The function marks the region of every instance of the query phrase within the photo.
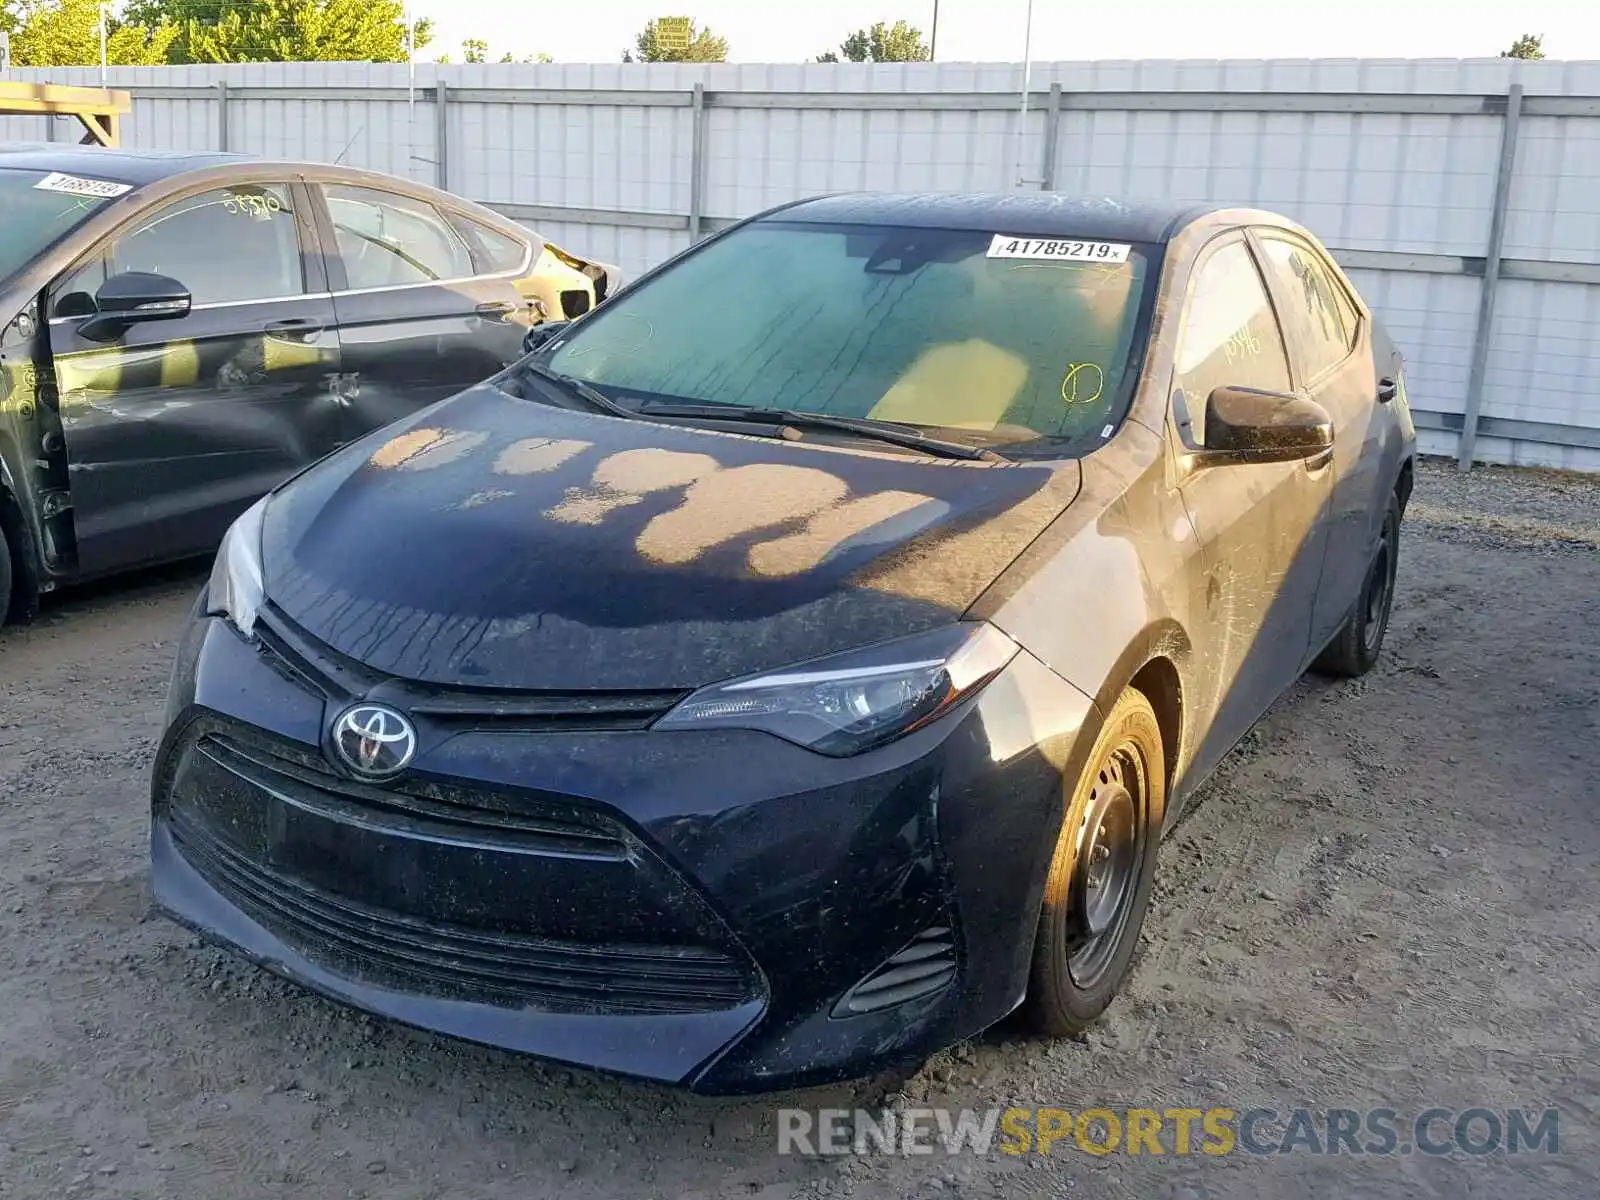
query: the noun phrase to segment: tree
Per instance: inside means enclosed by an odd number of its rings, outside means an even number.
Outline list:
[[[728,54],[728,44],[726,39],[713,34],[709,28],[699,30],[691,18],[689,28],[689,43],[686,48],[676,47],[668,48],[661,45],[657,20],[650,20],[636,38],[634,51],[623,51],[623,62],[725,62]]]
[[[404,0],[131,0],[124,12],[125,19],[152,27],[163,21],[176,26],[180,32],[168,50],[167,61],[177,63],[284,61],[356,61],[399,62],[407,58]],[[431,41],[432,21],[417,21],[412,30],[417,50]]]
[[[922,39],[921,31],[900,19],[891,28],[882,22],[875,23],[870,29],[859,30],[847,37],[840,47],[840,52],[846,60],[854,62],[923,62],[932,60],[930,49]],[[830,51],[820,56],[818,62],[840,62],[840,56]]]
[[[16,66],[48,66],[93,65],[100,63],[100,7],[97,0],[28,0],[7,8],[1,28],[10,27],[12,60]],[[106,28],[106,61],[113,65],[159,65],[168,61],[168,55],[179,34],[177,26],[167,21],[149,25],[108,16]]]
[[[1500,57],[1530,60],[1539,60],[1545,57],[1542,50],[1542,35],[1531,35],[1523,34],[1516,39],[1509,50],[1501,52]]]
[[[481,39],[467,39],[462,42],[463,61],[468,64],[481,64],[487,61],[488,49],[488,43]]]

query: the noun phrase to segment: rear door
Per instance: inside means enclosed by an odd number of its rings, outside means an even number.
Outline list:
[[[513,283],[516,271],[486,272],[465,237],[436,206],[420,198],[375,187],[328,182],[318,185],[326,205],[324,241],[336,249],[329,262],[341,346],[347,440],[354,439],[489,377],[520,356],[526,306]]]
[[[1326,541],[1325,513],[1333,481],[1328,457],[1284,463],[1218,465],[1181,471],[1178,484],[1201,547],[1205,572],[1205,628],[1195,650],[1205,669],[1198,702],[1211,725],[1192,767],[1204,775],[1300,674],[1310,651],[1310,632]],[[1203,447],[1207,397],[1218,387],[1231,384],[1287,394],[1293,386],[1282,330],[1248,243],[1240,232],[1215,239],[1200,254],[1185,300],[1173,380],[1172,413],[1179,443]]]
[[[237,514],[285,477],[335,448],[341,420],[330,382],[340,367],[333,311],[303,187],[287,181],[239,182],[170,200],[96,248],[49,289],[50,340],[68,456],[72,509],[80,570],[93,572],[208,551]],[[95,310],[94,293],[109,276],[128,271],[153,271],[176,279],[192,292],[192,310],[185,318],[138,323],[112,342],[85,339],[79,331]]]
[[[1297,387],[1325,406],[1335,424],[1334,477],[1329,513],[1328,543],[1312,629],[1314,649],[1332,639],[1356,602],[1374,552],[1382,511],[1378,506],[1385,492],[1381,467],[1384,430],[1377,401],[1370,338],[1334,267],[1312,244],[1285,230],[1267,227],[1253,231],[1284,326]]]

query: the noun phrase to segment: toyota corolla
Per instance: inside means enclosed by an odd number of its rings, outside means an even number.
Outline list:
[[[716,1093],[834,1080],[913,1061],[1018,1009],[1036,1030],[1069,1035],[1097,1019],[1129,974],[1164,833],[1220,758],[1307,667],[1353,676],[1372,668],[1384,639],[1415,449],[1399,354],[1339,266],[1311,233],[1274,213],[1027,196],[843,196],[783,206],[705,240],[538,344],[504,373],[334,453],[267,496],[232,526],[183,638],[153,782],[152,858],[156,902],[177,921],[326,996],[417,1026],[501,1047]]]

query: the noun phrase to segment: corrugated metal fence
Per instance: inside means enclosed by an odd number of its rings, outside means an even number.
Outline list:
[[[152,148],[219,148],[292,159],[337,160],[434,182],[500,209],[558,241],[638,272],[729,221],[791,198],[822,191],[1028,188],[1246,203],[1287,212],[1322,235],[1404,347],[1425,450],[1503,461],[1600,470],[1600,67],[1600,63],[1334,60],[1035,64],[1025,125],[1019,125],[1020,65],[487,65],[262,64],[111,70],[108,81],[135,94],[124,144]],[[6,140],[77,137],[62,121],[12,117],[0,123]],[[12,71],[11,77],[95,85],[98,70]]]

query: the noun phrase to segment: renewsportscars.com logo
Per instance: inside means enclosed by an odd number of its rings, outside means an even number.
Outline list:
[[[1082,1152],[1093,1155],[1167,1155],[1294,1154],[1354,1156],[1559,1153],[1559,1111],[1427,1108],[1409,1116],[1389,1108],[1356,1109],[1180,1108],[1012,1108],[975,1111],[932,1108],[891,1110],[781,1109],[777,1116],[778,1153],[820,1155],[1039,1154]]]

